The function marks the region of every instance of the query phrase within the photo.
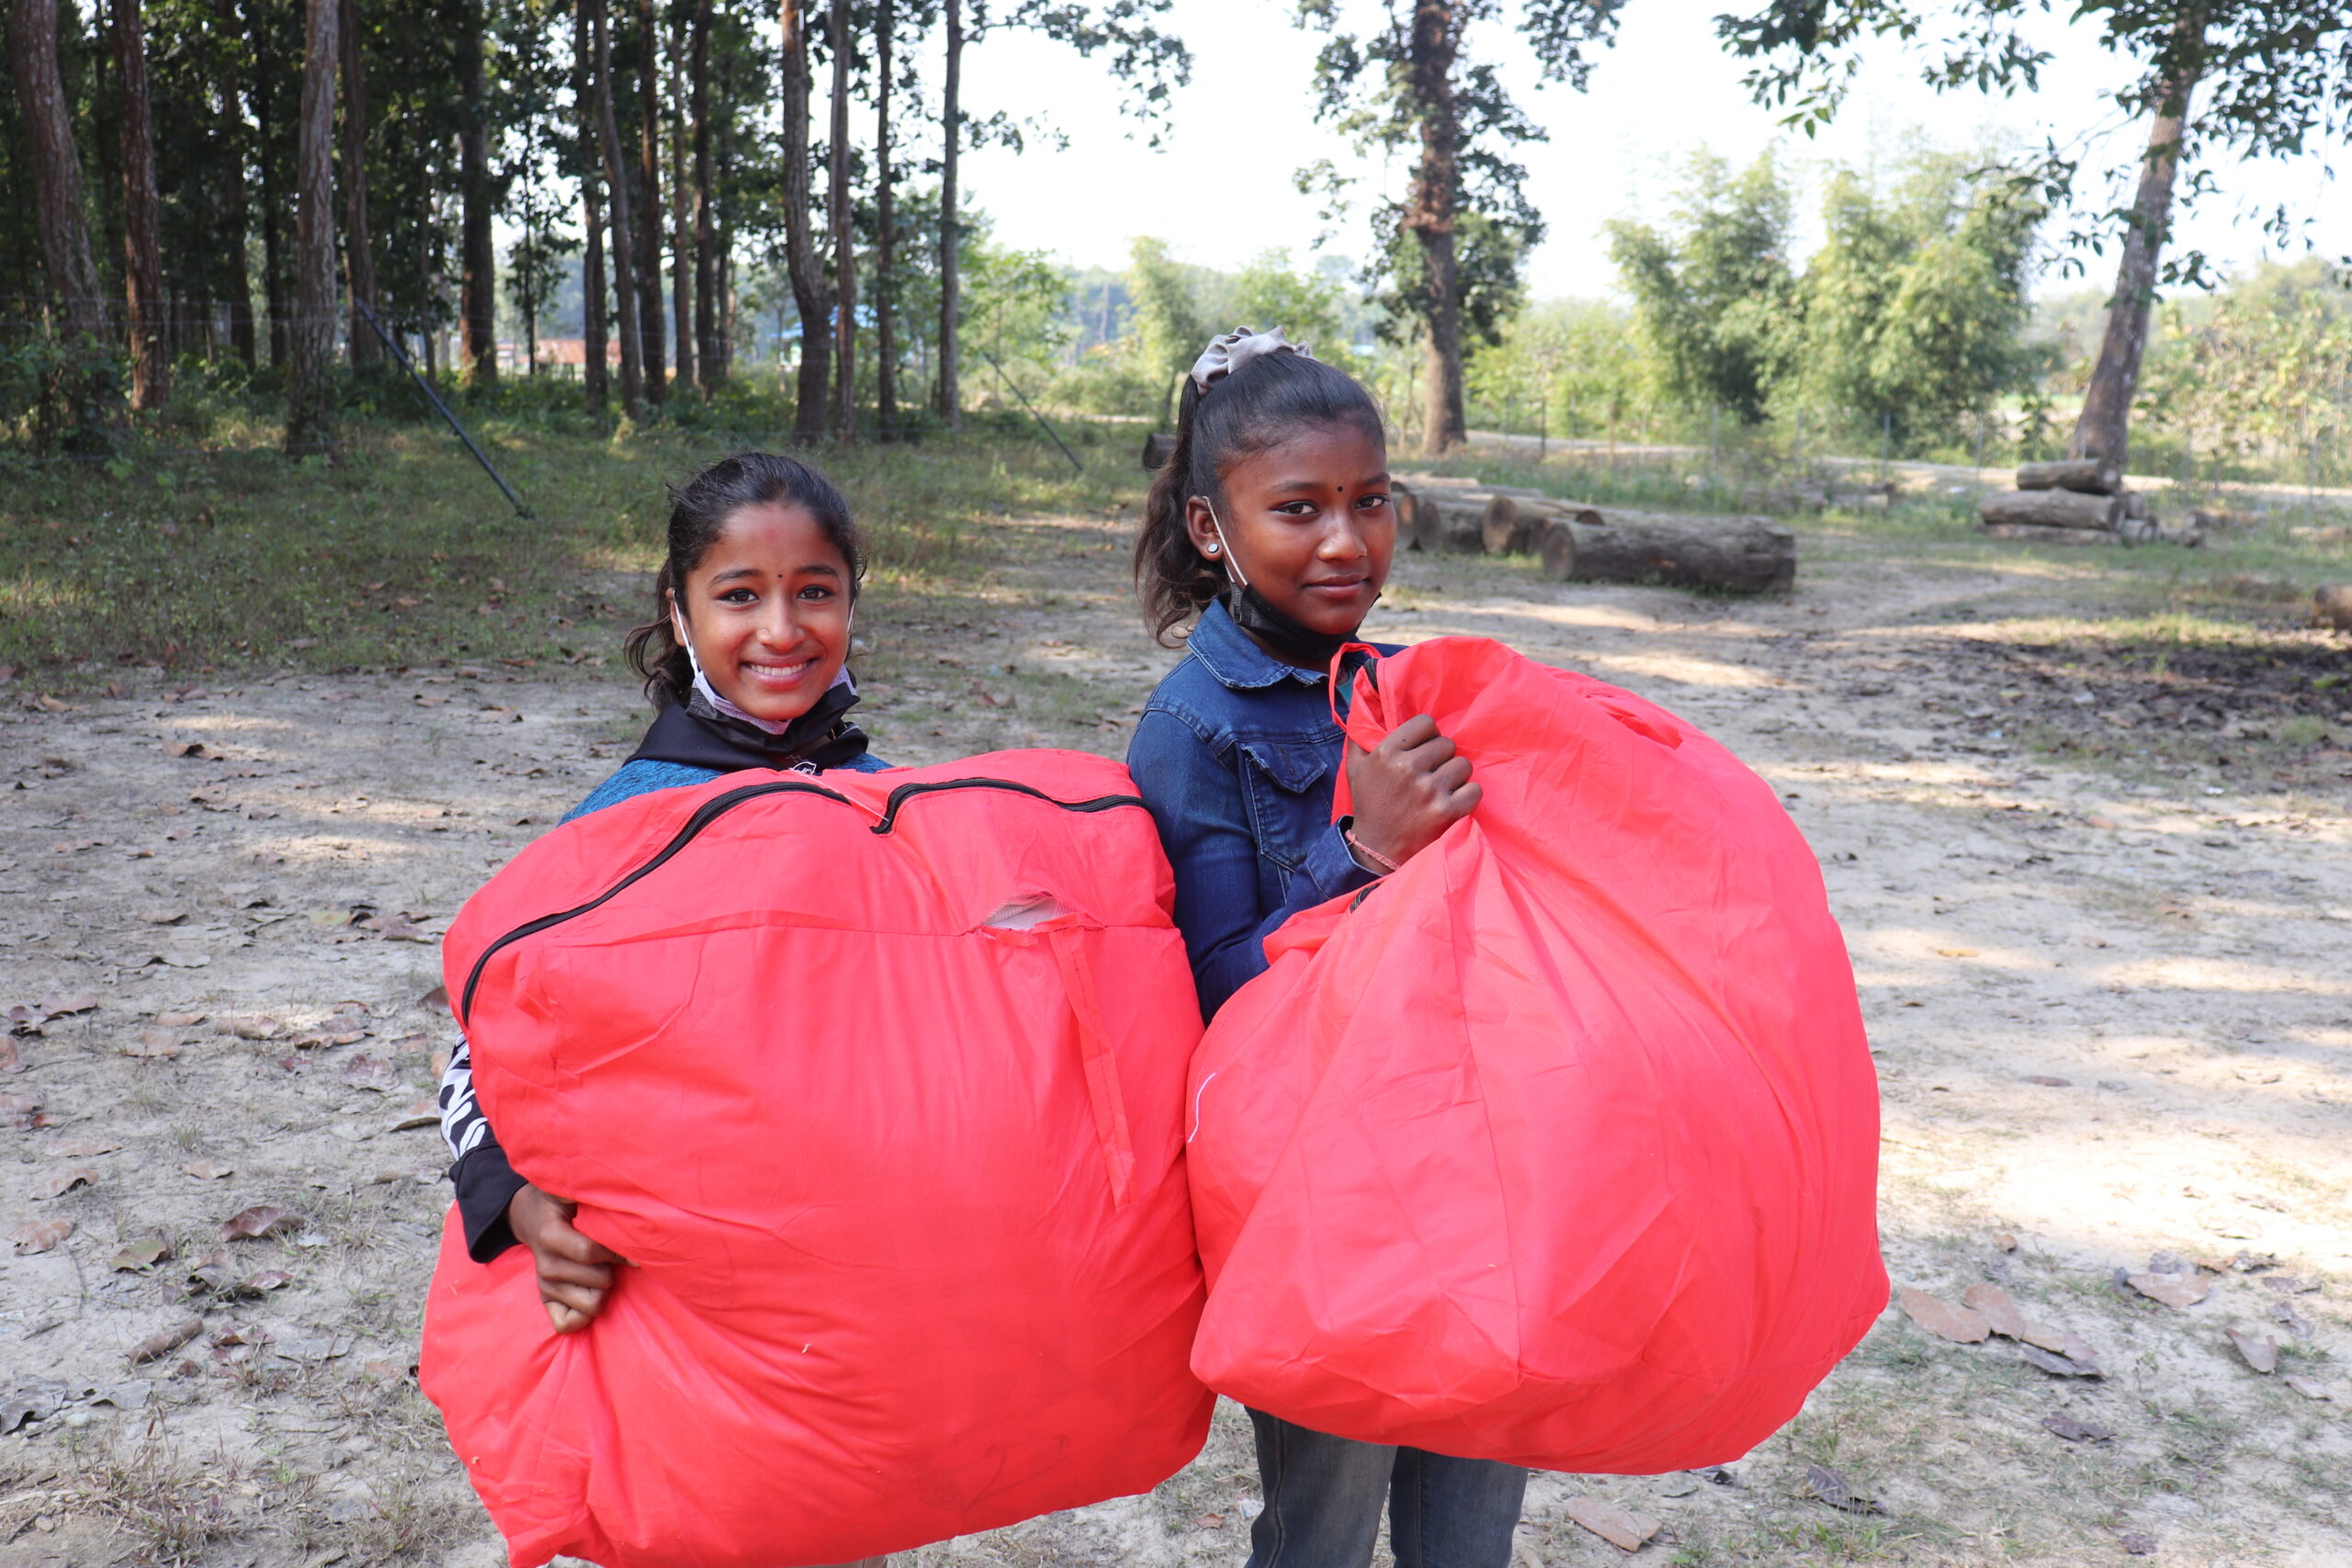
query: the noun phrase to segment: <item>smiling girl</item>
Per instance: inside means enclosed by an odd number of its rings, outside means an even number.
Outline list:
[[[1136,556],[1136,584],[1156,636],[1192,621],[1185,656],[1152,693],[1128,752],[1128,766],[1156,820],[1175,875],[1175,921],[1186,941],[1204,1019],[1267,966],[1262,942],[1294,914],[1366,886],[1418,853],[1478,804],[1470,765],[1425,714],[1409,718],[1370,751],[1349,748],[1332,717],[1328,671],[1380,595],[1396,543],[1383,424],[1369,394],[1351,378],[1271,333],[1240,331],[1212,342],[1182,389],[1175,449],[1153,485]],[[1507,1568],[1527,1473],[1517,1467],[1340,1438],[1251,1410],[1265,1505],[1252,1526],[1250,1568],[1362,1568],[1370,1562],[1385,1503],[1399,1568]],[[1334,782],[1345,765],[1354,812],[1333,823]]]
[[[743,769],[881,771],[888,765],[867,753],[865,735],[845,716],[858,696],[845,666],[865,546],[842,495],[821,474],[789,457],[752,452],[715,463],[674,492],[664,561],[653,583],[653,618],[628,635],[626,653],[658,711],[638,750],[564,820],[661,789],[699,784]],[[584,1329],[602,1308],[620,1259],[571,1225],[574,1204],[529,1184],[514,1172],[474,1098],[469,1051],[461,1040],[439,1089],[443,1129],[454,1158],[451,1173],[470,1255],[484,1263],[518,1242],[533,1254],[541,1297],[559,1333]]]

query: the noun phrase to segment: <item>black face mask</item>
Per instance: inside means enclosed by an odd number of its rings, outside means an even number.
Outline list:
[[[1342,647],[1356,639],[1355,628],[1341,636],[1317,632],[1273,606],[1252,586],[1232,585],[1226,590],[1223,600],[1232,620],[1267,653],[1301,667],[1327,670]]]
[[[853,685],[831,686],[812,707],[778,735],[718,712],[698,689],[689,692],[688,702],[663,706],[631,759],[672,761],[728,772],[754,768],[786,770],[800,767],[820,770],[842,766],[866,751],[867,737],[846,715],[858,700]]]

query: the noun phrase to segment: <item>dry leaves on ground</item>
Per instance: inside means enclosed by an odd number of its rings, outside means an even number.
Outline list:
[[[1924,1328],[1939,1337],[1957,1343],[1973,1344],[1987,1339],[1992,1328],[1982,1314],[1966,1307],[1956,1307],[1914,1288],[1904,1286],[1897,1289],[1897,1298],[1905,1313]]]
[[[1631,1511],[1589,1495],[1580,1495],[1568,1501],[1564,1509],[1574,1522],[1627,1553],[1634,1552],[1660,1529],[1660,1521],[1645,1514]]]
[[[271,1205],[255,1205],[240,1212],[220,1224],[219,1234],[222,1242],[243,1238],[256,1238],[288,1230],[299,1229],[304,1223],[300,1215]]]
[[[19,1225],[10,1234],[16,1251],[19,1256],[37,1254],[48,1251],[66,1239],[75,1228],[75,1223],[70,1220],[59,1219]]]
[[[1875,1515],[1883,1513],[1883,1509],[1874,1501],[1856,1494],[1846,1477],[1840,1472],[1818,1465],[1810,1465],[1806,1472],[1807,1488],[1812,1495],[1839,1511],[1859,1515]]]
[[[2199,1273],[2179,1274],[2150,1272],[2127,1276],[2126,1282],[2139,1293],[2161,1303],[2177,1309],[2183,1309],[2204,1300],[2210,1292],[2210,1283]]]
[[[2257,1373],[2267,1375],[2276,1371],[2278,1364],[2278,1345],[2267,1336],[2252,1335],[2233,1329],[2226,1332],[2228,1340],[2246,1365]]]
[[[31,1195],[37,1200],[54,1199],[79,1186],[94,1183],[99,1179],[96,1170],[85,1167],[76,1167],[54,1172],[35,1184]]]
[[[128,1353],[128,1358],[133,1364],[141,1364],[157,1359],[181,1348],[200,1334],[204,1325],[201,1318],[191,1316],[170,1327],[140,1341]]]

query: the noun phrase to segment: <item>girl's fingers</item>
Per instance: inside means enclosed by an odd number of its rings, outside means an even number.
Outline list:
[[[1422,744],[1439,734],[1434,718],[1425,714],[1414,716],[1396,727],[1380,744],[1380,750],[1394,753],[1410,750]]]
[[[1483,787],[1475,782],[1465,784],[1454,792],[1445,805],[1450,818],[1457,820],[1471,814],[1483,797]]]
[[[1442,795],[1449,795],[1461,790],[1468,784],[1473,770],[1467,758],[1454,757],[1433,770],[1430,775],[1431,782]]]
[[[537,1258],[537,1274],[542,1281],[560,1280],[583,1287],[598,1290],[609,1289],[614,1279],[611,1267],[580,1263],[558,1257],[549,1256]]]
[[[617,1255],[578,1230],[567,1227],[548,1237],[548,1248],[562,1257],[583,1264],[611,1264],[620,1261]]]
[[[538,1282],[543,1301],[561,1304],[590,1317],[594,1316],[601,1309],[607,1292],[602,1290],[593,1290],[575,1284],[551,1280],[542,1277]]]
[[[594,1315],[553,1301],[544,1301],[544,1305],[555,1332],[560,1335],[575,1333],[589,1326]]]

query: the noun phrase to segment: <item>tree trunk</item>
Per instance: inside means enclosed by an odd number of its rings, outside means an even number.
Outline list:
[[[254,122],[258,190],[261,197],[262,291],[271,367],[282,372],[286,369],[288,348],[285,333],[288,306],[284,288],[282,217],[286,205],[277,179],[272,106],[277,62],[266,57],[257,42],[248,85]]]
[[[2188,109],[2201,71],[2206,22],[2200,6],[2185,6],[2173,38],[2177,64],[2154,117],[2099,354],[2068,450],[2070,458],[2098,457],[2121,469],[2127,463],[2130,413],[2136,396],[2154,295],[2158,256],[2169,231],[2169,216]]]
[[[2088,494],[2061,488],[1988,492],[1982,500],[1979,510],[1986,526],[2033,525],[2113,531],[2120,525],[2126,505],[2120,496]]]
[[[808,142],[809,77],[805,0],[781,0],[783,58],[783,194],[787,269],[800,326],[800,359],[796,396],[795,441],[806,446],[825,437],[832,335],[830,303],[825,298],[812,230],[812,172]]]
[[[1423,452],[1436,457],[1465,439],[1458,267],[1455,247],[1455,223],[1459,201],[1459,128],[1452,77],[1458,42],[1455,0],[1415,0],[1409,47],[1409,89],[1420,133],[1421,154],[1408,195],[1402,224],[1419,242],[1426,291],[1424,331],[1426,382],[1423,418]]]
[[[59,64],[57,0],[12,0],[10,44],[16,90],[28,134],[35,192],[35,215],[50,299],[54,302],[66,333],[98,346],[108,339],[106,312],[89,240],[78,155]]]
[[[960,221],[958,212],[957,164],[960,138],[960,62],[964,41],[961,0],[944,0],[945,41],[943,94],[943,150],[939,240],[940,308],[937,356],[937,411],[943,423],[951,430],[960,428],[959,347],[960,294]]]
[[[573,92],[580,120],[576,128],[583,222],[582,282],[582,399],[587,411],[600,415],[605,410],[608,389],[604,213],[597,149],[600,142],[595,106],[593,35],[590,20],[591,0],[575,0],[573,24]]]
[[[1644,582],[1731,592],[1776,592],[1792,586],[1797,562],[1796,540],[1792,531],[1761,517],[1689,517],[1611,512],[1601,524],[1574,518],[1547,525],[1539,544],[1546,575],[1555,580]]]
[[[646,398],[653,404],[666,403],[668,377],[661,263],[663,245],[659,74],[660,35],[655,0],[637,0],[640,44],[639,80],[639,190],[643,208],[637,213],[639,317],[643,337],[642,363]]]
[[[368,217],[368,112],[362,42],[355,0],[340,0],[339,30],[342,62],[343,175],[345,193],[344,245],[347,285],[351,299],[374,307],[378,298]],[[356,368],[374,368],[381,366],[384,349],[373,331],[364,330],[356,307],[349,336],[351,360]]]
[[[2098,495],[2114,494],[2121,489],[2121,477],[2118,464],[2102,458],[2088,457],[2051,462],[2021,464],[2016,471],[2016,487],[2020,491],[2060,489]]]
[[[832,49],[830,135],[829,211],[833,253],[835,384],[831,424],[834,440],[846,444],[855,441],[855,309],[856,277],[853,204],[850,186],[849,94],[851,47],[851,0],[831,0],[830,30]]]
[[[894,0],[878,0],[876,24],[876,224],[875,299],[877,363],[876,394],[878,435],[883,442],[894,439],[897,424],[894,194],[890,136],[890,100],[895,18]]]
[[[699,388],[694,308],[695,281],[694,202],[688,174],[685,114],[684,56],[688,18],[674,18],[670,36],[669,62],[668,130],[672,224],[671,283],[673,334],[676,346],[676,377],[681,391]]]
[[[289,331],[288,415],[284,449],[288,457],[331,454],[334,441],[334,391],[330,379],[335,329],[335,247],[333,157],[339,0],[307,0],[307,34],[302,73],[297,167],[297,274],[294,315]]]
[[[723,357],[718,339],[718,321],[713,158],[708,93],[709,51],[713,0],[697,0],[694,14],[690,67],[694,202],[693,207],[695,363],[701,387],[707,395],[716,392],[723,378]]]
[[[628,169],[623,158],[612,89],[612,52],[606,0],[582,0],[590,9],[596,80],[594,99],[609,205],[614,296],[618,318],[621,394],[625,417],[640,422],[645,416],[642,345],[638,328],[638,299],[634,268],[634,243],[628,186]]]
[[[495,291],[483,6],[486,0],[465,0],[458,39],[461,103],[459,132],[461,204],[460,225],[460,313],[469,383],[487,386],[496,380]]]
[[[156,181],[151,105],[140,0],[112,0],[112,23],[119,87],[120,141],[125,249],[125,277],[133,360],[132,407],[142,412],[162,408],[169,399],[170,367],[160,255],[160,208]]]

